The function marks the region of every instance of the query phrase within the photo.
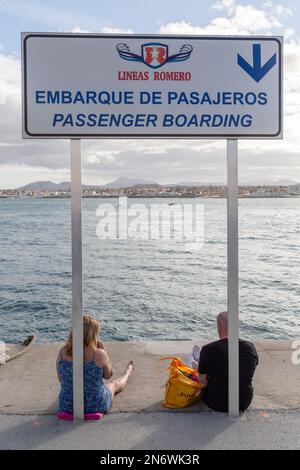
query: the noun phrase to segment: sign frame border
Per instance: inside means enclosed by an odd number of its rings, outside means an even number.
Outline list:
[[[209,140],[220,139],[265,140],[275,140],[283,139],[283,36],[223,36],[191,35],[125,34],[85,33],[45,33],[21,32],[21,39],[22,61],[22,139],[112,139],[164,139],[171,140],[176,139],[191,140],[204,139]],[[228,40],[233,41],[237,40],[258,41],[274,41],[278,43],[279,60],[278,61],[279,72],[278,95],[278,131],[274,134],[216,134],[218,135],[206,134],[193,135],[187,134],[165,134],[161,135],[157,134],[86,134],[82,133],[76,134],[59,134],[33,133],[28,130],[27,75],[27,40],[33,37],[85,38],[130,39],[156,39],[160,38],[170,40],[174,39],[213,40]]]

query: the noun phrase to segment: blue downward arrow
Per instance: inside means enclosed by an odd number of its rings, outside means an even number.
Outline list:
[[[249,75],[257,82],[258,82],[275,66],[276,62],[276,52],[262,67],[261,60],[261,44],[253,44],[253,66],[248,63],[240,54],[237,54],[238,60],[238,65]]]

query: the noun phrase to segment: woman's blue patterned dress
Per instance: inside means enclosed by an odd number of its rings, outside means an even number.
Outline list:
[[[112,405],[112,393],[105,385],[103,381],[103,368],[98,367],[95,362],[95,354],[93,361],[87,362],[84,363],[84,413],[107,413]],[[61,389],[59,397],[59,412],[73,413],[73,363],[63,358],[61,353],[60,359],[58,367],[61,379]]]

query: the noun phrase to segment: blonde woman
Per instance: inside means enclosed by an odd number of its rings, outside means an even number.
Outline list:
[[[121,377],[115,380],[110,380],[113,374],[112,364],[103,344],[98,338],[100,331],[100,323],[90,315],[86,314],[83,318],[84,338],[84,411],[86,414],[95,413],[107,413],[112,405],[114,395],[124,390],[127,384],[128,380],[134,369],[133,362],[129,362],[125,372]],[[61,389],[59,397],[59,413],[73,413],[72,357],[72,331],[71,331],[65,345],[59,352],[56,364],[58,379],[61,384]],[[105,383],[103,379],[109,380]]]

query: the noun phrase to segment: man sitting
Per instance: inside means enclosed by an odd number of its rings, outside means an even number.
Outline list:
[[[217,322],[217,327],[220,340],[204,346],[201,351],[199,361],[198,369],[199,373],[203,375],[202,379],[207,385],[203,393],[203,402],[210,408],[215,411],[224,412],[228,411],[228,312],[222,312],[218,315]],[[246,410],[251,404],[253,397],[253,390],[252,381],[258,362],[258,355],[254,345],[250,342],[239,340],[239,357],[240,385],[239,389],[240,395],[240,411]]]

